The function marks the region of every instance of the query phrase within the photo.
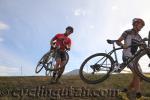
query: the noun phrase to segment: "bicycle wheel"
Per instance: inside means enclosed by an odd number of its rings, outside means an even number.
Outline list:
[[[64,67],[60,67],[56,68],[54,67],[56,63],[56,58],[55,60],[56,54],[55,54],[49,59],[48,64],[47,68],[46,66],[47,70],[52,71],[57,71],[63,68]],[[63,66],[67,66],[65,65],[67,64],[69,60],[69,56],[67,52],[65,52],[66,60],[67,61],[65,61]]]
[[[44,55],[40,60],[37,65],[35,71],[35,73],[39,73],[43,68],[43,67],[47,66],[45,65],[46,63],[46,58],[47,60],[50,54],[50,51],[45,54]]]
[[[92,55],[86,59],[85,60],[82,64],[79,71],[80,78],[85,82],[89,84],[96,84],[102,82],[109,77],[109,75],[113,68],[114,68],[113,63],[113,59],[110,55],[103,53],[98,53],[93,55]]]
[[[148,82],[150,82],[150,58],[148,54],[150,54],[150,49],[146,51],[145,50],[141,52],[142,53],[138,55],[135,59],[135,61],[136,67],[134,67],[136,72],[138,76],[142,78],[144,80]]]

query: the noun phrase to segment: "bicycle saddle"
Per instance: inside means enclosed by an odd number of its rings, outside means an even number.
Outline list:
[[[111,44],[115,44],[113,43],[117,41],[118,40],[111,40],[107,39],[107,43]]]

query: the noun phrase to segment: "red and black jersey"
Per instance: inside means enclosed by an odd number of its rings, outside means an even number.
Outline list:
[[[65,50],[65,48],[68,44],[69,48],[71,45],[71,39],[63,34],[64,33],[60,33],[56,34],[56,35],[53,39],[54,42],[56,39],[56,46],[60,46],[61,51],[62,50]]]

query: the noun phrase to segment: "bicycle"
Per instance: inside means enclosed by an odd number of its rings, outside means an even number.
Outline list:
[[[45,69],[45,75],[48,76],[52,76],[52,73],[55,71],[63,71],[65,67],[68,62],[69,58],[69,56],[66,50],[65,52],[66,60],[63,66],[63,67],[56,68],[54,67],[56,63],[56,59],[57,51],[58,48],[54,49],[56,50],[51,50],[49,51],[45,54],[43,56],[39,61],[36,67],[35,72],[35,73],[39,73],[44,67]]]
[[[85,82],[89,84],[96,84],[102,82],[107,79],[110,75],[115,73],[116,74],[121,72],[125,67],[129,65],[129,63],[135,60],[137,64],[139,61],[140,66],[146,63],[149,63],[146,65],[141,67],[143,68],[141,70],[140,67],[134,67],[135,69],[135,71],[139,77],[140,77],[144,80],[148,82],[150,82],[150,31],[149,34],[148,38],[145,38],[137,44],[136,45],[132,45],[128,46],[128,48],[132,46],[143,46],[143,49],[138,50],[133,57],[129,58],[126,62],[120,63],[118,62],[118,58],[116,52],[118,50],[124,49],[122,47],[116,48],[115,46],[115,42],[118,40],[107,40],[107,43],[113,45],[113,50],[112,50],[108,53],[97,53],[90,56],[84,60],[80,67],[79,71],[79,75],[81,79]],[[148,41],[148,45],[146,44],[141,43],[146,41]],[[141,62],[141,58],[142,59],[142,61],[144,56],[144,61],[146,61],[145,63]],[[114,59],[112,56],[113,52],[114,54]],[[139,65],[135,65],[137,66]],[[145,71],[146,69],[146,73]]]

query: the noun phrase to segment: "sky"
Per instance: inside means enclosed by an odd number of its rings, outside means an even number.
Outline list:
[[[49,41],[58,33],[64,33],[67,26],[74,26],[74,33],[70,37],[72,40],[72,45],[71,50],[69,53],[70,58],[65,70],[65,73],[75,69],[79,69],[81,65],[85,58],[92,54],[100,52],[107,52],[112,49],[111,45],[107,44],[106,39],[115,39],[119,38],[122,33],[126,30],[132,28],[132,18],[142,18],[145,22],[145,27],[140,31],[140,35],[143,37],[147,36],[150,29],[150,5],[149,7],[150,1],[148,0],[0,0],[0,76],[16,76],[23,75],[27,76],[38,75],[44,75],[44,71],[38,74],[35,74],[35,69],[36,65],[39,60],[50,48]],[[118,52],[119,57],[121,58],[121,52]]]

